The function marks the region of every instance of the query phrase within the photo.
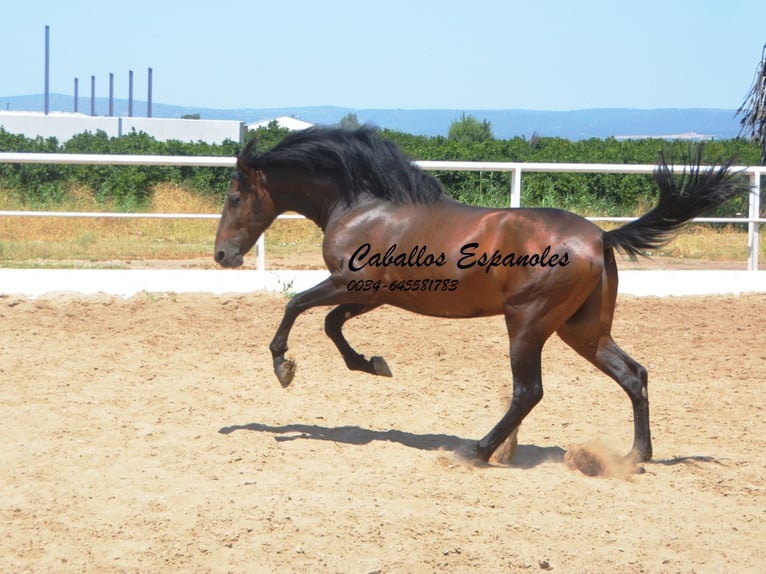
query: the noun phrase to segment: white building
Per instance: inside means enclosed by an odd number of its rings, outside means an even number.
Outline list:
[[[309,123],[290,116],[280,116],[280,117],[257,121],[245,124],[247,130],[256,130],[260,128],[266,128],[272,122],[276,120],[278,127],[287,129],[293,131],[302,130],[313,126],[314,124]]]
[[[133,131],[146,133],[159,141],[176,140],[189,143],[204,142],[212,144],[219,144],[228,139],[237,142],[243,141],[244,127],[243,122],[226,120],[209,120],[106,116],[91,116],[77,113],[53,112],[47,115],[40,112],[28,112],[0,111],[0,127],[13,134],[20,134],[30,138],[40,137],[44,138],[55,137],[61,144],[79,133],[103,131],[110,137],[119,137]]]

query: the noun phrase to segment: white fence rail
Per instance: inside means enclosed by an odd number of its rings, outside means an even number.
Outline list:
[[[524,163],[518,162],[420,161],[414,163],[423,169],[434,171],[456,171],[511,172],[510,207],[521,207],[522,172],[586,173],[651,174],[656,166],[649,164]],[[120,155],[1,152],[0,163],[40,164],[125,165],[221,167],[234,167],[236,159],[232,157],[198,156]],[[760,218],[760,195],[762,174],[766,174],[766,166],[735,166],[733,170],[740,171],[749,177],[752,192],[749,197],[748,215],[744,217],[726,218],[695,218],[696,222],[747,224],[748,255],[747,270],[758,270],[759,226],[766,223],[766,218]],[[51,217],[100,217],[133,218],[201,219],[219,218],[219,214],[131,213],[76,212],[0,211],[0,217],[24,216]],[[265,245],[262,235],[257,246],[256,269],[265,269]],[[631,221],[632,217],[590,217],[591,221]],[[288,215],[281,218],[300,218]]]

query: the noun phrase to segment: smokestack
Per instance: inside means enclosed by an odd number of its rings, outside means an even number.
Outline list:
[[[148,88],[147,111],[147,117],[150,118],[152,117],[152,91],[153,75],[153,71],[150,66],[148,69]]]
[[[49,115],[49,69],[50,65],[49,50],[49,27],[47,24],[45,27],[45,64],[44,97],[44,111],[45,115]]]
[[[95,76],[91,76],[91,116],[95,116]]]
[[[109,77],[109,112],[108,114],[111,118],[114,114],[114,74],[110,72]]]
[[[131,69],[129,72],[129,93],[128,100],[129,98],[128,109],[128,117],[133,117],[133,72]]]
[[[78,113],[79,97],[79,81],[77,77],[75,77],[74,80],[74,113]]]

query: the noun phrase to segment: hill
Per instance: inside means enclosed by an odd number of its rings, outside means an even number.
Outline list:
[[[203,119],[237,120],[246,123],[282,116],[291,116],[316,124],[334,124],[349,113],[354,113],[360,122],[412,134],[429,136],[446,135],[450,125],[464,113],[490,122],[495,136],[504,139],[520,136],[528,138],[535,134],[547,137],[559,137],[571,140],[616,137],[692,137],[722,139],[735,138],[739,132],[739,122],[733,109],[592,109],[564,111],[438,109],[360,109],[330,106],[226,109],[198,108],[152,102],[152,117],[179,118],[186,115],[197,114]],[[0,97],[0,109],[19,111],[44,111],[43,94],[35,95]],[[50,94],[50,111],[74,111],[73,96]],[[128,116],[128,100],[114,99],[114,115]],[[95,98],[95,111],[97,115],[108,115],[108,98]],[[146,116],[147,102],[134,100],[133,116]],[[80,97],[79,112],[90,113],[90,98]]]

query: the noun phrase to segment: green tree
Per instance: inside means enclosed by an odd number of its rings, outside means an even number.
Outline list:
[[[275,120],[271,120],[266,127],[260,127],[255,130],[249,130],[245,136],[245,144],[249,143],[252,139],[256,139],[255,152],[261,152],[270,149],[280,143],[289,132],[291,130],[279,126],[279,123]]]
[[[343,129],[354,130],[362,127],[355,113],[349,113],[339,120],[338,127]]]
[[[472,115],[463,113],[460,119],[453,122],[450,126],[448,133],[448,139],[462,143],[481,143],[494,140],[490,122],[485,119],[480,122]]]
[[[198,193],[217,196],[226,193],[231,169],[187,166],[132,166],[0,163],[0,188],[25,205],[42,208],[54,205],[67,194],[74,185],[88,187],[96,199],[114,201],[120,209],[136,209],[148,203],[155,185],[161,182],[174,182],[191,188]],[[381,135],[397,142],[413,160],[513,161],[521,162],[654,163],[662,150],[672,163],[682,163],[689,152],[688,142],[681,140],[645,139],[619,141],[613,138],[574,141],[538,136],[534,136],[534,144],[522,137],[506,140],[492,139],[489,125],[464,116],[458,124],[478,126],[484,133],[484,141],[415,135],[382,128]],[[656,189],[650,176],[573,173],[531,173],[524,173],[522,205],[562,207],[586,214],[636,215],[655,203]],[[104,132],[82,133],[61,144],[54,138],[29,138],[0,129],[0,151],[162,155],[234,156],[242,149],[241,143],[228,140],[220,144],[159,141],[144,133],[133,131],[118,138],[110,137]],[[469,203],[498,207],[508,206],[510,178],[506,172],[434,172],[451,196]],[[735,139],[706,142],[704,163],[716,163],[733,156],[743,165],[757,165],[761,151],[754,141],[740,137]],[[288,132],[274,121],[267,126],[247,133],[246,140],[257,137],[257,152],[266,151],[281,141]],[[716,210],[712,215],[728,216],[746,209],[746,198],[739,198]]]

